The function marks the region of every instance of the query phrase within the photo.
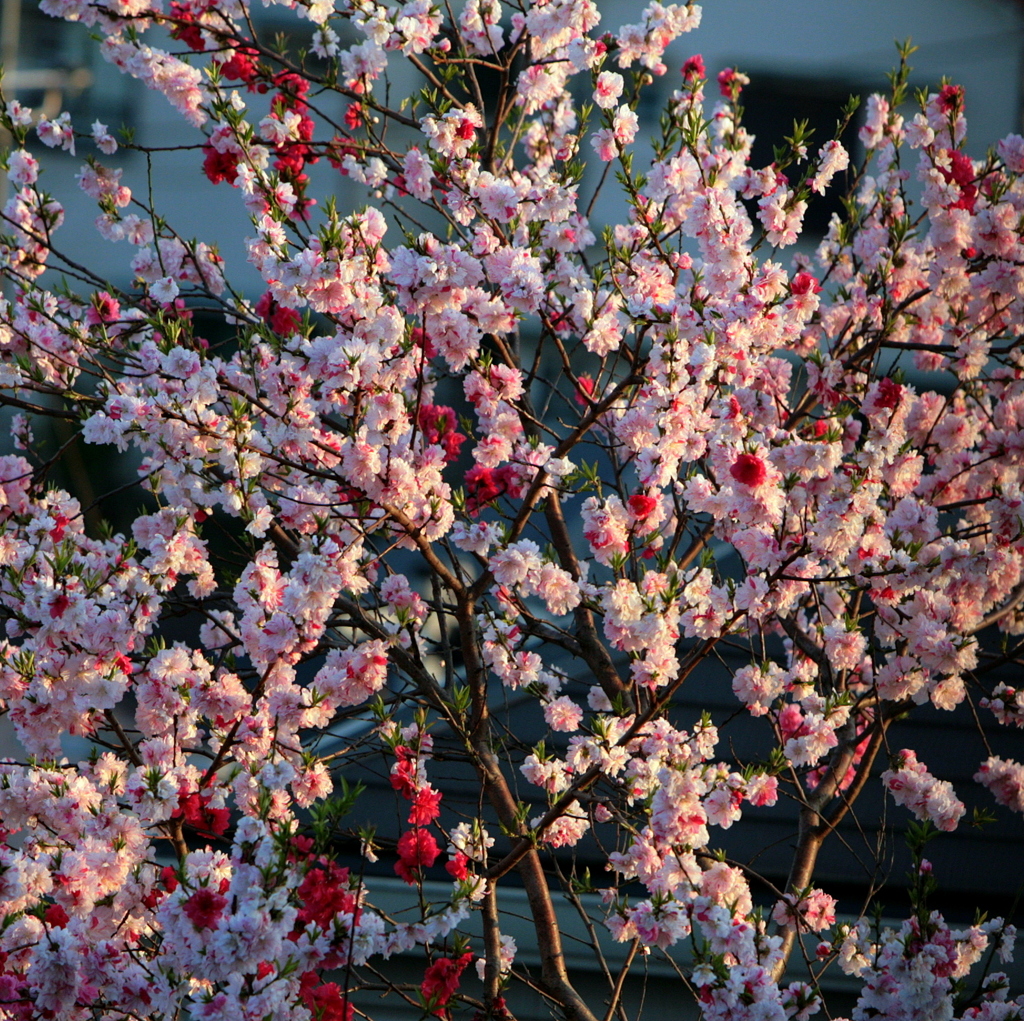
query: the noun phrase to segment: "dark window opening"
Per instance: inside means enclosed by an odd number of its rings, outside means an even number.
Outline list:
[[[783,139],[793,134],[794,121],[807,121],[812,132],[807,148],[809,158],[814,159],[823,144],[834,137],[844,109],[851,95],[859,93],[859,89],[837,80],[789,77],[750,71],[751,83],[743,89],[743,125],[755,137],[750,162],[751,167],[761,169],[774,161],[774,148],[784,144]],[[844,215],[841,199],[853,178],[853,168],[862,157],[863,149],[856,135],[862,121],[859,109],[839,139],[850,154],[851,170],[835,176],[824,196],[812,195],[804,221],[807,236],[824,236],[833,213]],[[788,168],[791,179],[806,168],[806,163]],[[756,203],[750,203],[750,213],[757,213]]]
[[[8,99],[16,98],[24,105],[53,118],[63,111],[70,113],[77,130],[84,131],[94,119],[108,124],[113,132],[131,123],[125,84],[120,73],[100,57],[98,44],[86,26],[61,20],[44,14],[34,0],[6,0],[0,7],[0,41],[4,59],[3,91]]]

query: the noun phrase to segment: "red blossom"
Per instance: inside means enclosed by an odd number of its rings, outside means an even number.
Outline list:
[[[701,54],[695,54],[688,58],[683,65],[681,71],[684,81],[688,83],[692,83],[706,76],[706,68]]]
[[[227,898],[207,887],[202,887],[194,892],[183,906],[184,912],[193,923],[197,929],[212,929],[216,926],[227,905]]]
[[[397,848],[399,860],[394,867],[397,875],[410,884],[415,883],[421,870],[432,866],[440,853],[440,849],[433,835],[425,829],[417,828],[406,831],[398,840]]]
[[[206,49],[200,25],[196,21],[195,16],[186,3],[180,3],[175,0],[170,3],[170,20],[174,23],[169,33],[172,38],[182,41],[194,51],[200,52]]]
[[[314,971],[307,971],[300,978],[300,994],[304,1004],[311,1012],[313,1021],[351,1021],[353,1014],[353,1007],[348,1001],[348,993],[343,993],[336,983],[321,984],[319,976]]]
[[[456,429],[457,420],[454,410],[450,407],[425,403],[420,405],[417,417],[417,422],[424,435],[425,440],[431,444],[438,444],[443,448],[446,461],[454,461],[467,437]]]
[[[68,914],[62,906],[58,904],[53,904],[48,907],[44,913],[44,919],[46,923],[52,927],[58,928],[62,928],[66,926],[69,920]]]
[[[284,337],[291,336],[297,332],[301,324],[301,315],[295,310],[281,306],[274,300],[272,292],[267,290],[256,303],[255,310],[277,335]]]
[[[730,469],[730,474],[735,481],[751,488],[756,488],[765,482],[768,472],[764,461],[759,456],[745,453],[737,457]]]
[[[68,516],[59,511],[54,514],[54,526],[50,529],[49,534],[51,538],[54,542],[59,542],[63,539],[67,525],[72,521]]]
[[[358,913],[358,895],[350,886],[350,872],[348,868],[342,867],[333,862],[320,862],[309,869],[297,891],[297,895],[302,905],[299,909],[296,918],[299,928],[311,923],[326,931],[339,913]]]
[[[311,838],[300,835],[296,835],[291,842],[294,853],[289,856],[291,860],[297,860],[301,857],[310,857],[315,846],[315,841]]]
[[[875,403],[879,408],[894,409],[899,405],[903,392],[903,387],[891,379],[887,377],[879,381],[879,391]]]
[[[642,521],[649,517],[655,510],[658,506],[659,501],[654,497],[639,493],[630,496],[627,502],[631,513],[637,521]]]
[[[949,167],[939,167],[940,172],[947,182],[958,185],[961,197],[956,201],[950,204],[949,208],[960,208],[974,213],[978,192],[974,167],[970,158],[963,151],[946,149],[945,155],[949,161]]]
[[[229,60],[222,62],[218,65],[221,76],[229,80],[240,80],[251,86],[258,73],[257,61],[259,57],[258,51],[251,48],[239,47]]]
[[[87,324],[94,326],[113,323],[120,318],[121,310],[119,302],[106,291],[94,292],[85,316]]]
[[[445,864],[445,869],[452,878],[458,882],[464,881],[468,875],[468,857],[462,852],[458,852]]]
[[[354,143],[339,136],[334,136],[327,147],[325,155],[333,167],[344,172],[342,162],[346,156],[358,157],[359,149]]]
[[[203,148],[204,154],[203,171],[212,184],[218,184],[224,181],[232,184],[236,178],[239,159],[239,154],[231,152],[221,153],[211,143],[207,142]]]
[[[353,131],[357,130],[363,122],[364,114],[362,104],[358,102],[352,102],[346,109],[344,119],[346,126]]]
[[[428,1010],[436,1015],[441,1016],[458,988],[462,973],[473,958],[472,952],[467,952],[456,958],[439,958],[428,967],[421,985],[421,993]]]
[[[391,771],[390,778],[391,786],[405,798],[412,799],[419,787],[415,750],[399,744],[394,750],[397,760]]]
[[[192,792],[181,796],[177,808],[173,814],[173,818],[183,818],[184,823],[206,837],[219,837],[226,831],[230,820],[230,810],[226,808],[211,808],[209,804],[212,797],[207,793]]]
[[[578,389],[574,396],[575,402],[581,406],[587,406],[588,402],[584,396],[589,397],[593,397],[595,386],[595,381],[590,375],[582,374],[577,377]]]
[[[477,464],[466,472],[465,481],[468,493],[467,510],[473,516],[500,496],[506,494],[513,495],[513,479],[515,468],[511,465],[503,465],[495,469],[486,468]]]
[[[937,103],[939,110],[944,113],[957,112],[962,109],[964,98],[964,89],[962,85],[947,84],[943,86],[939,93]]]
[[[273,77],[273,86],[279,90],[279,95],[275,98],[291,108],[301,112],[308,107],[303,98],[308,94],[311,83],[300,75],[290,71],[281,71]]]
[[[411,807],[409,818],[409,823],[414,826],[424,826],[437,819],[440,815],[441,792],[428,786],[420,789],[416,794]]]
[[[821,285],[815,277],[806,271],[803,271],[796,274],[793,278],[790,285],[792,293],[796,295],[803,295],[809,293],[819,293],[821,290]]]
[[[738,97],[742,88],[742,80],[734,68],[726,67],[717,76],[717,80],[721,95],[727,99],[736,100]]]

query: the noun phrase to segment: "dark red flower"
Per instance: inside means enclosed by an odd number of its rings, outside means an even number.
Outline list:
[[[310,88],[310,82],[301,76],[291,71],[282,71],[273,77],[273,86],[280,90],[275,102],[301,113],[307,109],[307,105],[304,99]]]
[[[350,888],[350,872],[348,868],[342,867],[333,862],[320,862],[307,872],[297,892],[302,905],[297,914],[297,922],[300,928],[312,922],[325,931],[339,913],[357,913],[357,893]]]
[[[722,70],[717,76],[718,83],[721,95],[726,98],[734,101],[738,98],[741,91],[743,82],[734,68],[728,67]]]
[[[875,403],[879,408],[894,409],[898,406],[903,394],[903,387],[899,384],[889,378],[883,378],[879,384],[879,391]]]
[[[639,521],[643,521],[652,514],[659,504],[656,498],[640,493],[630,496],[627,502],[631,513]]]
[[[257,76],[258,70],[256,61],[259,56],[258,50],[242,47],[237,49],[231,59],[218,64],[221,76],[229,80],[240,80],[250,85]]]
[[[944,113],[959,111],[962,107],[964,98],[964,91],[963,86],[958,85],[947,84],[941,90],[938,96],[938,108]]]
[[[300,994],[304,1004],[311,1011],[314,1021],[351,1021],[353,1014],[353,1007],[348,1001],[347,993],[343,993],[336,983],[321,984],[319,977],[314,971],[304,972],[300,980]]]
[[[962,208],[974,213],[978,191],[973,164],[970,158],[960,150],[945,150],[945,154],[950,162],[949,168],[939,167],[940,172],[948,183],[954,183],[958,185],[960,193],[960,197],[957,201],[950,204],[949,208]]]
[[[743,453],[739,455],[731,467],[730,472],[732,478],[741,484],[753,488],[762,485],[768,476],[767,468],[763,460],[755,455]]]
[[[445,869],[454,880],[460,882],[466,879],[468,875],[468,858],[463,852],[458,852],[445,864]]]
[[[466,472],[465,480],[468,493],[467,502],[467,510],[473,516],[498,497],[506,493],[513,497],[517,495],[513,490],[514,465],[505,465],[492,469],[477,465]]]
[[[454,410],[449,407],[430,404],[420,404],[417,421],[427,443],[440,445],[444,451],[446,461],[453,461],[458,455],[461,446],[467,437],[456,429],[457,422]]]
[[[425,826],[439,817],[440,811],[441,792],[428,786],[419,790],[416,794],[411,807],[409,818],[409,823],[414,826]]]
[[[301,323],[301,315],[295,310],[280,306],[273,298],[272,292],[267,291],[260,298],[255,307],[256,313],[261,316],[274,332],[280,336],[290,336],[297,332]]]
[[[173,0],[170,4],[170,18],[175,22],[170,31],[171,37],[185,43],[191,50],[199,52],[206,50],[200,26],[196,23],[194,14],[185,3],[180,3]]]
[[[415,883],[419,872],[423,869],[431,867],[441,852],[433,835],[425,829],[416,828],[406,831],[399,839],[397,846],[399,858],[394,867],[397,875],[410,884]]]
[[[226,808],[209,808],[211,797],[208,793],[193,792],[180,795],[178,807],[173,814],[173,818],[182,818],[186,825],[193,827],[200,835],[211,837],[219,837],[227,830],[230,819],[230,810]]]
[[[701,54],[695,54],[687,59],[682,67],[681,71],[684,81],[691,83],[697,80],[705,77],[706,73],[705,65]]]
[[[202,887],[195,892],[185,903],[183,908],[184,912],[198,929],[211,928],[215,927],[227,905],[227,898],[207,887]]]
[[[581,406],[587,406],[588,403],[584,396],[588,397],[592,397],[595,389],[595,382],[593,378],[586,374],[582,374],[577,377],[578,389],[574,396],[575,402]]]
[[[204,151],[203,171],[213,185],[225,181],[232,184],[236,178],[239,157],[238,153],[221,153],[208,141],[203,147]]]
[[[447,958],[439,958],[428,967],[421,985],[421,993],[428,1010],[440,1017],[458,988],[462,973],[473,957],[472,952],[467,952],[455,959]]]
[[[411,800],[414,796],[418,788],[418,783],[416,757],[414,750],[406,746],[400,745],[395,748],[397,761],[390,774],[390,780],[392,787],[404,797]]]
[[[298,855],[309,856],[313,850],[315,843],[313,838],[296,835],[292,840],[292,847]]]
[[[353,102],[348,106],[344,115],[344,120],[347,127],[353,131],[357,130],[363,121],[363,109],[361,103],[357,102]]]
[[[46,910],[43,917],[47,924],[56,928],[62,928],[66,926],[69,920],[69,916],[63,907],[58,904],[52,904]]]
[[[792,293],[798,295],[803,295],[807,293],[820,293],[821,287],[816,278],[809,273],[805,272],[800,272],[795,275],[790,284]]]

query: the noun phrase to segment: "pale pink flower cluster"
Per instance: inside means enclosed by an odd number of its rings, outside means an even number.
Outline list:
[[[946,84],[906,119],[884,95],[870,98],[859,137],[874,162],[856,174],[855,216],[835,221],[814,255],[797,245],[812,196],[837,188],[851,157],[836,139],[786,165],[750,166],[752,140],[739,119],[745,74],[722,70],[718,105],[705,104],[703,59],[689,58],[643,181],[629,163],[641,134],[640,102],[673,40],[699,24],[697,5],[650,3],[632,24],[604,33],[594,0],[537,0],[505,19],[496,0],[297,5],[347,105],[336,124],[310,77],[280,68],[249,36],[247,11],[233,0],[184,0],[163,14],[144,0],[43,0],[45,12],[100,28],[107,60],[166,98],[192,128],[205,175],[252,216],[252,235],[236,248],[263,282],[250,301],[231,288],[221,253],[134,204],[121,170],[89,159],[77,181],[98,206],[101,237],[130,243],[122,289],[61,260],[62,205],[44,192],[28,135],[74,153],[76,137],[68,113],[40,119],[13,100],[1,112],[11,138],[0,310],[0,399],[19,406],[11,437],[26,457],[0,457],[0,704],[24,752],[0,765],[0,1000],[62,1019],[109,1016],[347,1021],[348,991],[329,978],[419,947],[432,961],[423,1000],[479,951],[464,925],[474,904],[501,890],[501,860],[523,870],[548,970],[561,968],[556,931],[545,928],[544,855],[588,841],[608,852],[607,925],[615,939],[678,953],[706,1018],[808,1018],[821,1004],[813,984],[777,982],[796,932],[834,925],[835,900],[814,886],[786,894],[765,922],[742,869],[707,856],[714,835],[785,796],[822,799],[840,814],[871,772],[878,730],[912,708],[952,710],[966,698],[983,628],[1024,633],[1024,385],[1018,339],[1024,329],[1024,139],[1011,134],[986,161],[966,156],[962,89]],[[818,951],[863,981],[856,1016],[952,1018],[954,986],[988,950],[1007,957],[1010,932],[994,922],[959,932],[920,912],[898,932],[855,925]],[[313,843],[334,825],[334,787],[377,751],[400,814],[397,839],[357,834],[365,858],[390,861],[416,891],[398,912],[373,910],[370,889]],[[53,453],[33,432],[35,403],[93,444],[129,451],[148,500],[124,537],[99,530],[102,507],[46,484]],[[732,693],[772,746],[767,762],[747,762],[710,720],[677,720],[676,691],[714,656],[741,646],[746,660],[729,666]],[[944,831],[955,828],[965,806],[906,749],[881,778],[897,802]],[[307,167],[321,159],[417,224],[396,243],[381,208],[344,215],[311,202]],[[501,828],[492,839],[480,808],[458,823],[429,776],[436,759],[471,769]],[[592,184],[575,166],[591,149],[620,172],[629,213],[620,224],[591,224]],[[993,755],[975,774],[1001,807],[1024,811],[1024,766]],[[414,104],[393,108],[388,63],[406,58],[432,81]],[[1007,1021],[1021,1010],[983,982],[965,1019]],[[497,116],[473,74],[516,53]],[[1016,689],[999,683],[981,703],[1002,726],[1024,721]],[[522,700],[547,738],[524,747],[506,710]],[[877,372],[889,358],[927,373],[917,388]],[[199,307],[221,311],[233,337],[211,345]],[[516,945],[503,936],[482,974],[510,972]],[[598,114],[588,148],[573,96],[592,96]],[[106,124],[92,124],[92,143],[108,158],[119,150]],[[175,37],[173,53],[144,41],[157,24]],[[466,937],[471,949],[460,963],[441,956]],[[909,205],[911,171],[920,182],[921,214]],[[73,282],[50,290],[48,266]],[[524,779],[541,805],[519,798]]]
[[[990,710],[1000,724],[1024,727],[1024,694],[1021,690],[1000,682],[993,689],[990,697],[980,700],[979,705]]]
[[[834,925],[836,920],[835,910],[836,900],[818,888],[800,895],[788,894],[778,902],[773,910],[773,917],[779,926],[794,926],[798,928],[805,928],[813,932],[819,932]]]
[[[898,765],[882,773],[882,781],[897,803],[911,810],[918,819],[931,821],[941,830],[952,831],[966,811],[965,806],[956,798],[952,785],[947,781],[937,780],[917,758],[912,750],[904,749],[898,755]]]
[[[924,924],[916,918],[903,923],[899,931],[887,927],[875,936],[866,922],[850,927],[840,946],[838,960],[844,972],[864,981],[854,1016],[918,1016],[954,1018],[955,981],[964,978],[991,946],[1002,963],[1011,960],[1015,931],[1000,920],[991,920],[964,930],[952,930],[938,912],[932,912]],[[997,972],[980,986],[980,1005],[969,1009],[962,1017],[987,1021],[1015,1016],[1021,1008],[1021,1001],[1011,1002],[1006,999],[1005,975]]]
[[[975,780],[987,788],[998,803],[1016,812],[1024,812],[1024,766],[1015,761],[993,756],[984,761],[974,776]]]
[[[580,586],[564,568],[540,559],[538,546],[530,540],[521,540],[490,556],[490,569],[497,583],[515,590],[524,596],[539,595],[544,601],[550,613],[557,616],[563,616],[575,608],[580,602]]]

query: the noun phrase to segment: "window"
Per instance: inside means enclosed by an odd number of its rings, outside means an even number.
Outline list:
[[[5,95],[52,117],[65,110],[69,112],[80,131],[97,118],[115,129],[130,123],[125,83],[117,70],[104,62],[98,51],[98,45],[84,25],[65,22],[51,17],[39,10],[37,0],[3,0],[0,10],[0,49],[4,68],[3,87]]]
[[[793,122],[806,120],[813,131],[807,148],[812,158],[826,141],[833,138],[844,107],[852,94],[859,94],[861,90],[852,84],[835,79],[791,77],[745,69],[752,82],[743,89],[742,100],[744,108],[743,125],[755,136],[750,163],[753,168],[764,168],[774,160],[774,146],[783,144],[783,137],[792,136]],[[814,196],[805,218],[805,225],[809,236],[824,236],[833,213],[843,214],[840,198],[845,192],[846,175],[838,175],[824,197]],[[856,164],[864,154],[857,136],[857,130],[862,122],[859,110],[840,139],[851,156],[851,164]]]

